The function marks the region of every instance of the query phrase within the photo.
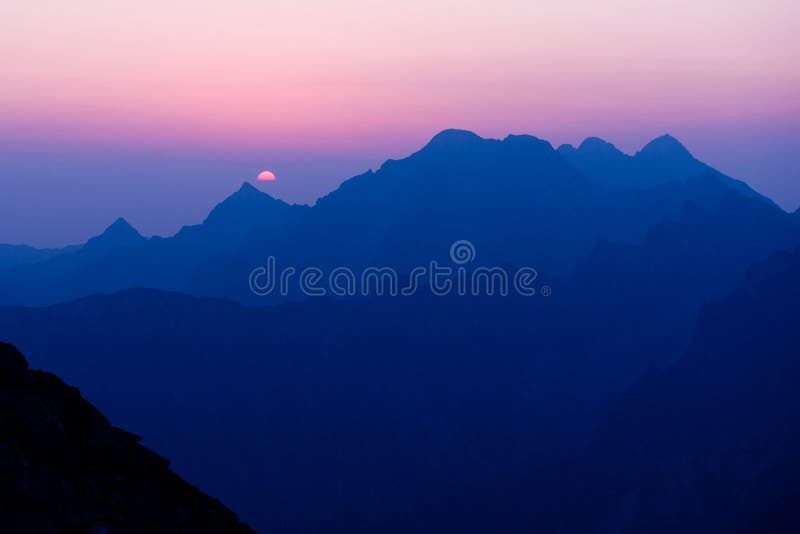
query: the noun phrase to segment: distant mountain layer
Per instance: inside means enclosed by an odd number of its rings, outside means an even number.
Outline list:
[[[0,245],[0,269],[6,268],[16,265],[27,265],[42,262],[52,258],[58,255],[76,251],[81,247],[77,246],[72,246],[59,249],[39,249],[23,245]]]
[[[250,293],[247,275],[273,255],[282,266],[330,268],[344,266],[356,270],[365,266],[391,266],[405,273],[432,260],[447,261],[451,243],[467,238],[477,247],[476,262],[485,265],[532,265],[540,271],[564,277],[602,241],[635,244],[666,218],[679,218],[688,204],[713,213],[732,192],[747,199],[742,205],[762,205],[785,218],[784,227],[800,223],[745,185],[697,161],[676,139],[666,136],[655,140],[634,156],[627,156],[600,139],[588,139],[577,149],[567,146],[554,150],[549,143],[531,136],[510,136],[503,140],[483,139],[470,132],[450,130],[438,134],[421,150],[404,159],[387,161],[381,168],[348,180],[312,207],[288,205],[246,185],[216,207],[202,224],[184,228],[173,237],[145,239],[121,219],[77,252],[50,257],[40,255],[23,265],[0,261],[0,303],[38,305],[64,301],[94,293],[141,287],[179,291],[199,296],[228,297],[244,302],[266,302]]]
[[[750,265],[796,238],[795,227],[786,224],[786,214],[731,191],[714,212],[688,205],[679,218],[656,225],[638,245],[600,244],[569,277],[541,279],[554,289],[550,297],[435,297],[429,294],[348,302],[318,299],[272,307],[246,307],[233,302],[139,289],[42,308],[0,308],[0,338],[14,339],[37,362],[82,385],[89,396],[117,420],[147,437],[156,449],[175,459],[177,471],[215,492],[259,529],[271,530],[284,523],[315,529],[336,521],[351,525],[357,518],[374,527],[406,508],[465,484],[562,459],[589,433],[609,400],[636,381],[652,363],[671,365],[690,340],[702,305],[735,289]],[[315,501],[318,513],[309,515],[305,503]],[[146,382],[148,400],[138,393]],[[371,513],[354,515],[352,506]],[[378,481],[395,480],[391,488]]]
[[[582,172],[604,186],[614,188],[649,188],[658,187],[672,181],[677,182],[704,175],[714,176],[744,195],[773,202],[754,191],[743,182],[726,176],[693,157],[687,149],[676,139],[669,135],[664,135],[652,141],[633,156],[629,156],[618,149],[612,144],[595,137],[586,138],[577,149],[570,145],[563,145],[558,148],[558,153]]]
[[[800,293],[800,251],[779,253],[752,267],[737,288],[704,308],[698,323],[692,310],[709,297],[709,289],[695,282],[681,295],[683,272],[674,281],[654,270],[662,258],[653,256],[653,289],[633,299],[624,292],[646,287],[647,276],[635,279],[618,296],[588,279],[581,290],[564,280],[549,299],[432,297],[386,298],[363,302],[318,300],[261,308],[140,289],[44,308],[0,308],[0,338],[15,338],[37,364],[59,370],[116,420],[144,435],[152,447],[174,459],[176,471],[218,494],[251,524],[267,532],[289,526],[302,530],[409,531],[440,527],[463,531],[509,530],[626,532],[728,531],[733,521],[760,526],[792,525],[785,504],[800,453],[800,421],[794,413],[800,369],[794,359],[800,348],[795,322]],[[686,321],[693,323],[693,339],[677,362],[647,371],[647,362],[686,345]],[[631,277],[651,256],[649,244],[631,257]],[[689,243],[675,261],[687,262],[695,245]],[[577,300],[592,287],[598,289],[595,301]],[[666,229],[654,234],[653,244],[670,237]]]
[[[582,453],[567,461],[557,461],[542,469],[516,472],[490,484],[477,484],[431,505],[426,513],[398,518],[397,531],[444,525],[461,532],[503,531],[580,532],[699,532],[797,532],[800,526],[796,477],[800,471],[800,417],[796,409],[800,400],[800,331],[795,323],[800,311],[800,248],[794,252],[780,252],[753,266],[738,290],[704,308],[692,341],[679,361],[663,370],[653,367],[610,408]]]
[[[188,532],[251,532],[231,511],[182,480],[169,470],[167,461],[139,444],[140,438],[111,425],[103,415],[81,397],[77,389],[66,385],[56,376],[45,372],[29,370],[25,358],[11,345],[0,343],[0,509],[0,523],[6,532],[153,532],[157,531]]]
[[[708,305],[701,314],[695,335],[680,361],[662,371],[653,369],[613,408],[598,431],[589,461],[601,474],[594,499],[614,499],[616,507],[608,515],[627,522],[632,530],[647,531],[685,529],[682,525],[692,525],[695,531],[798,532],[800,516],[793,505],[800,493],[793,478],[800,471],[800,417],[795,408],[800,402],[800,360],[800,331],[795,322],[800,313],[800,249],[793,252],[779,252],[749,268],[745,281],[733,293]],[[634,512],[624,509],[635,494]]]
[[[342,524],[345,530],[382,531],[382,519],[474,478],[494,477],[507,469],[569,450],[573,435],[595,418],[596,399],[558,390],[558,384],[543,388],[536,372],[541,343],[531,338],[531,327],[547,317],[548,301],[516,298],[452,299],[421,295],[410,299],[385,298],[367,302],[315,300],[272,307],[248,308],[229,301],[194,298],[178,294],[139,289],[45,308],[0,309],[0,339],[14,339],[35,365],[46,366],[82,388],[83,394],[121,425],[144,436],[148,446],[172,459],[175,471],[223,500],[259,531],[325,531]]]

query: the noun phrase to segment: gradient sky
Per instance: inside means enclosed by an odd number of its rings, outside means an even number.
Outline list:
[[[440,129],[459,127],[492,137],[526,132],[549,140],[555,145],[597,135],[632,153],[650,139],[668,131],[683,141],[698,157],[736,178],[744,179],[789,210],[800,205],[800,7],[791,0],[736,1],[709,0],[601,1],[410,1],[393,3],[360,1],[178,1],[168,2],[27,0],[0,4],[0,242],[58,245],[84,240],[121,215],[147,234],[171,234],[182,224],[198,223],[213,204],[264,169],[275,171],[279,180],[258,186],[289,201],[310,202],[348,177],[417,149]]]

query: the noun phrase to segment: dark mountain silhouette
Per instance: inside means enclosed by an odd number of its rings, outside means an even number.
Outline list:
[[[123,425],[143,435],[152,448],[174,459],[177,472],[220,496],[258,528],[377,530],[418,530],[451,524],[459,530],[524,529],[533,524],[546,531],[573,525],[566,516],[600,531],[623,531],[629,476],[647,491],[662,479],[648,479],[650,453],[636,452],[638,460],[629,471],[629,452],[615,452],[627,440],[635,446],[649,436],[685,436],[684,446],[707,420],[679,427],[686,413],[739,419],[746,413],[725,400],[728,376],[751,380],[750,387],[767,391],[772,379],[746,365],[763,359],[766,350],[787,355],[797,353],[790,339],[800,254],[779,255],[751,269],[748,282],[731,296],[705,309],[689,350],[668,372],[690,374],[704,353],[720,357],[692,383],[685,377],[662,393],[655,386],[666,371],[652,371],[617,404],[610,404],[654,358],[672,362],[687,338],[675,328],[697,315],[676,290],[686,275],[676,267],[692,257],[682,250],[664,272],[674,269],[678,280],[634,299],[628,292],[669,281],[656,270],[642,266],[665,234],[677,236],[709,214],[700,213],[655,232],[652,243],[619,260],[635,262],[618,277],[637,278],[619,292],[591,293],[610,304],[596,309],[586,295],[594,289],[594,279],[552,280],[557,292],[547,299],[417,297],[359,302],[316,300],[267,308],[247,308],[230,301],[201,299],[149,290],[134,290],[41,309],[0,308],[0,337],[16,339],[38,365],[47,365],[82,386],[84,393]],[[670,509],[686,504],[665,493],[636,505],[638,522],[652,515],[679,525],[714,526],[720,517],[709,515],[706,522]],[[781,503],[768,498],[785,473],[778,463],[764,472],[763,489],[735,487],[758,497],[764,511]],[[683,482],[682,493],[713,498],[718,488],[699,476]],[[748,415],[741,432],[760,431]],[[657,390],[659,409],[642,394]],[[607,407],[613,406],[600,429],[592,432]],[[696,242],[723,235],[713,228]],[[712,340],[703,341],[710,324],[717,324]],[[606,457],[604,440],[618,440]],[[686,389],[708,387],[703,397]],[[740,403],[754,399],[739,389]],[[722,445],[699,440],[698,448]],[[752,416],[766,419],[767,406]],[[709,289],[691,298],[704,301]],[[660,512],[646,507],[666,502]],[[564,510],[560,503],[583,503]],[[583,454],[579,447],[586,441],[592,444]],[[147,398],[137,393],[147,383]],[[689,294],[703,287],[689,284]]]
[[[492,479],[507,471],[564,455],[590,426],[602,401],[560,390],[557,384],[538,381],[537,361],[548,327],[549,301],[514,298],[444,298],[420,295],[414,298],[361,301],[318,300],[269,308],[247,308],[229,301],[208,300],[149,290],[131,290],[41,309],[0,309],[0,338],[14,338],[36,364],[50,367],[81,387],[85,395],[126,428],[143,435],[148,446],[172,459],[177,473],[220,497],[258,530],[319,530],[342,524],[352,528],[379,528],[384,518],[415,507],[472,479]]]
[[[688,204],[676,218],[656,225],[639,245],[600,243],[570,277],[551,280],[556,292],[548,299],[436,298],[426,296],[347,303],[321,300],[264,309],[242,307],[229,301],[207,300],[142,290],[86,299],[45,309],[0,308],[0,335],[17,340],[40,363],[81,384],[103,409],[174,458],[179,472],[213,490],[260,528],[273,528],[283,521],[312,528],[339,522],[376,526],[406,507],[416,507],[457,489],[467,478],[473,481],[553,462],[571,450],[591,431],[599,409],[642,374],[650,362],[672,363],[689,341],[702,304],[733,289],[751,262],[798,241],[796,221],[772,205],[747,198],[709,178],[687,182],[713,211]],[[153,404],[129,404],[142,381],[150,384]],[[80,358],[52,361],[57,346],[80,346]],[[315,443],[336,443],[334,457],[320,454]],[[319,513],[310,516],[302,503],[314,501]],[[399,481],[387,490],[374,476]],[[362,495],[368,486],[384,488],[373,496]],[[348,492],[331,486],[332,481],[346,481]],[[368,517],[347,510],[373,510]],[[215,437],[219,431],[228,436],[223,444]],[[307,483],[288,491],[299,480]],[[363,471],[361,460],[373,467]]]
[[[448,130],[437,135],[423,149],[402,160],[388,161],[376,172],[367,173],[344,182],[340,188],[318,201],[309,224],[325,236],[321,258],[333,257],[338,262],[356,259],[356,264],[384,263],[404,268],[446,256],[450,243],[468,236],[479,247],[481,256],[486,261],[522,263],[538,257],[538,267],[562,267],[576,249],[589,250],[595,232],[586,221],[570,216],[552,202],[556,196],[575,213],[585,213],[593,204],[591,184],[558,156],[548,143],[531,136],[509,136],[504,141],[483,139],[470,132]]]
[[[139,444],[139,437],[112,426],[102,414],[82,398],[78,390],[65,384],[56,376],[45,372],[29,370],[26,359],[11,345],[0,342],[0,471],[0,523],[4,531],[25,532],[132,532],[155,531],[211,532],[251,532],[232,512],[171,472],[168,461]]]
[[[250,271],[272,254],[285,265],[327,268],[343,265],[356,269],[369,265],[391,266],[403,272],[432,260],[447,261],[450,243],[467,238],[477,246],[479,262],[490,265],[533,265],[542,272],[566,277],[577,262],[588,255],[599,240],[634,244],[665,217],[676,218],[687,201],[712,211],[726,191],[734,189],[755,203],[771,203],[745,186],[696,161],[674,138],[656,139],[633,158],[598,140],[586,140],[578,150],[553,149],[550,144],[531,136],[510,136],[502,140],[484,139],[470,132],[450,130],[438,134],[421,150],[404,159],[387,161],[381,168],[347,180],[337,190],[320,199],[314,207],[290,206],[246,185],[214,209],[202,224],[185,228],[172,238],[139,239],[132,230],[120,231],[124,244],[97,254],[87,250],[32,265],[7,267],[0,271],[0,303],[42,305],[92,294],[140,286],[214,297],[229,297],[245,302],[265,302],[251,295],[247,282]],[[626,187],[613,187],[615,178]]]
[[[611,407],[583,452],[573,459],[472,489],[432,504],[427,512],[394,522],[398,530],[441,525],[460,531],[483,531],[487,528],[516,531],[617,532],[797,532],[800,519],[794,504],[798,495],[795,478],[800,464],[800,420],[795,409],[800,399],[796,385],[800,379],[800,333],[795,324],[800,304],[800,251],[777,253],[748,270],[747,279],[731,294],[708,305],[701,315],[693,340],[677,363],[662,370],[654,366]]]
[[[649,359],[664,365],[683,349],[693,332],[697,315],[703,304],[731,292],[752,263],[765,258],[774,251],[800,246],[800,227],[780,209],[762,202],[755,202],[729,189],[714,209],[705,209],[691,203],[686,205],[677,218],[665,220],[651,229],[641,243],[635,245],[601,242],[587,258],[579,263],[574,275],[564,282],[566,294],[562,322],[581,335],[566,336],[560,347],[562,352],[587,355],[582,359],[583,370],[574,372],[575,379],[585,378],[580,387],[591,388],[597,385],[596,376],[608,376],[611,365],[615,366],[622,384],[628,383],[644,370]]]
[[[784,478],[800,466],[800,419],[794,409],[800,399],[796,386],[800,378],[800,332],[794,323],[800,309],[800,251],[778,253],[749,269],[745,282],[732,294],[704,308],[696,332],[684,356],[674,366],[647,374],[611,412],[595,437],[592,462],[609,470],[602,483],[605,498],[613,497],[617,505],[609,515],[620,517],[620,504],[629,495],[636,494],[635,512],[623,514],[633,530],[666,531],[692,524],[695,531],[793,532],[800,528],[800,517],[790,504],[798,494],[794,483]]]

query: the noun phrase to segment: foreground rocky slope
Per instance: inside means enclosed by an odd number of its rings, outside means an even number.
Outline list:
[[[77,388],[70,387],[50,373],[29,370],[27,361],[13,345],[0,342],[0,530],[11,532],[251,532],[230,510],[181,479],[169,469],[169,462],[138,443],[139,437],[112,426],[103,414],[82,398]]]

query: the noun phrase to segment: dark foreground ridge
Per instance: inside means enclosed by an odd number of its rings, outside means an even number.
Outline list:
[[[112,426],[106,418],[80,395],[78,389],[65,384],[54,374],[29,370],[26,359],[14,346],[0,342],[0,529],[11,532],[251,532],[231,511],[170,471],[168,461],[139,444],[139,437]]]

